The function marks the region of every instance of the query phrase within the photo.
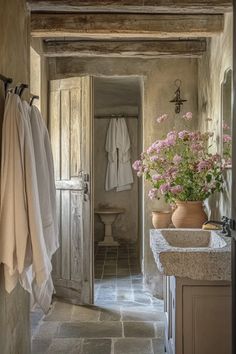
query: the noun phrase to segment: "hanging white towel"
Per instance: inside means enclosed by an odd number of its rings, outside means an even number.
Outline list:
[[[59,246],[58,237],[58,225],[56,211],[56,192],[54,174],[54,170],[52,153],[50,141],[47,128],[43,118],[42,117],[40,112],[36,106],[31,106],[30,119],[33,140],[35,157],[37,178],[39,194],[39,198],[44,236],[48,255],[50,259]]]
[[[117,158],[116,137],[116,121],[115,119],[111,119],[109,125],[107,133],[105,149],[108,154],[108,160],[105,185],[105,190],[108,191],[113,189],[117,187]]]
[[[117,121],[116,142],[116,146],[118,150],[118,162],[117,185],[117,192],[131,189],[131,185],[134,181],[133,179],[133,175],[130,161],[131,157],[131,145],[128,131],[125,119],[120,117]]]
[[[9,93],[6,100],[5,110],[2,133],[1,185],[0,231],[0,263],[4,263],[5,286],[6,290],[10,293],[16,285],[19,278],[24,281],[27,272],[32,266],[36,283],[38,287],[43,286],[49,278],[52,268],[50,260],[48,256],[44,239],[38,193],[38,189],[34,156],[34,151],[28,114],[23,108],[22,103],[18,95]]]
[[[24,111],[30,114],[30,121],[34,151],[36,170],[41,216],[44,238],[48,256],[50,260],[59,246],[58,237],[58,230],[56,212],[56,191],[55,186],[53,161],[49,137],[46,125],[38,109],[34,106],[30,107],[27,102],[23,102]],[[21,281],[22,286],[32,294],[31,302],[33,305],[36,301],[46,313],[50,306],[54,289],[51,274],[47,281],[40,288],[34,280],[34,273],[33,269],[28,269],[25,275]]]

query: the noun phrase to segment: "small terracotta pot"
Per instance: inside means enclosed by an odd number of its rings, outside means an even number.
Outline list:
[[[206,212],[204,211],[203,202],[201,201],[176,201],[176,205],[177,207],[173,213],[172,215],[172,219],[173,225],[177,228],[202,228],[203,223],[208,220]]]
[[[168,228],[171,222],[171,211],[153,211],[152,214],[152,223],[155,229],[166,228]]]

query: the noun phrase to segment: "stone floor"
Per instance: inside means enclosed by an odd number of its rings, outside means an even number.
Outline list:
[[[35,309],[32,313],[32,354],[159,354],[164,354],[164,323],[163,302],[155,298],[145,289],[138,265],[136,251],[133,245],[123,244],[119,247],[96,247],[95,260],[95,306],[77,306],[55,301],[51,310],[45,317],[39,309]]]

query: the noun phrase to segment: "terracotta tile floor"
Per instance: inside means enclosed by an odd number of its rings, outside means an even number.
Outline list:
[[[32,354],[159,354],[164,354],[164,321],[163,302],[153,297],[144,287],[138,264],[135,246],[128,244],[122,244],[118,247],[96,247],[95,256],[95,304],[91,306],[77,306],[55,301],[51,310],[46,317],[37,308],[32,314]]]

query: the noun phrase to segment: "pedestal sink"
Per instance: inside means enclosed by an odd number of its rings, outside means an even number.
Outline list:
[[[98,214],[101,220],[105,226],[104,240],[99,242],[100,247],[101,246],[119,246],[119,243],[113,239],[112,230],[112,225],[115,221],[118,215],[124,213],[125,211],[124,209],[116,208],[104,208],[102,209],[96,209],[94,214]]]

